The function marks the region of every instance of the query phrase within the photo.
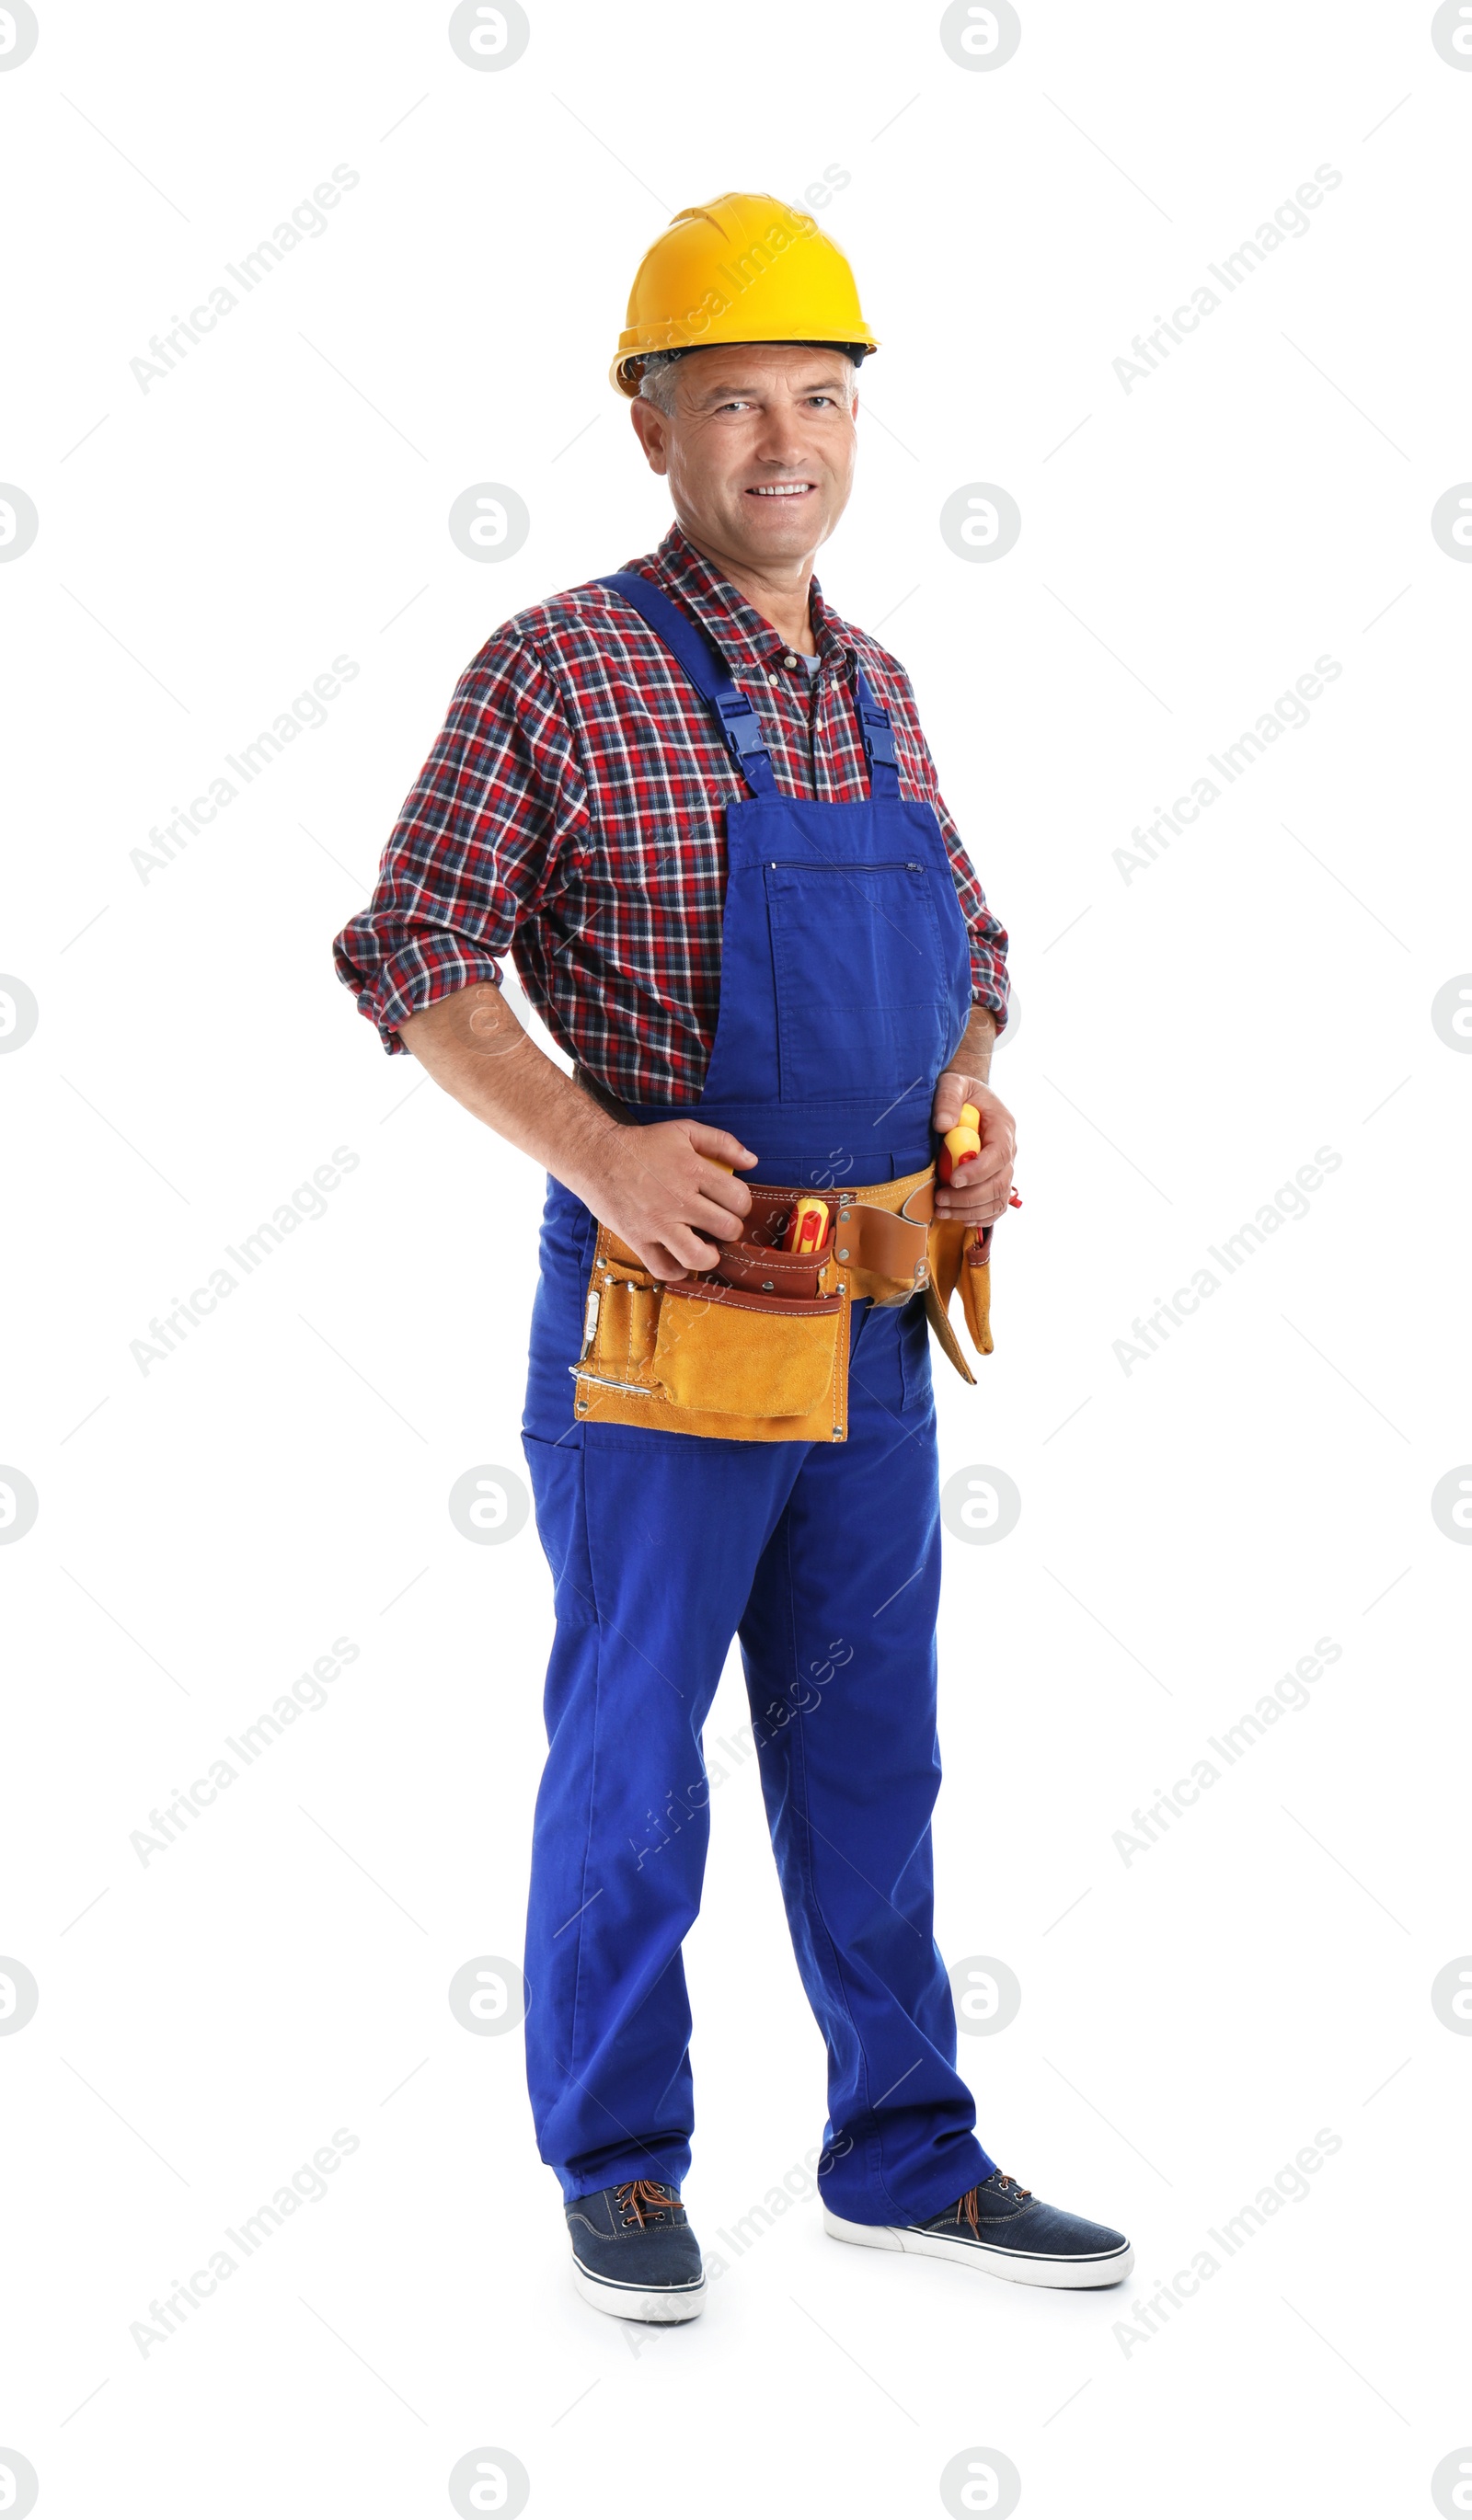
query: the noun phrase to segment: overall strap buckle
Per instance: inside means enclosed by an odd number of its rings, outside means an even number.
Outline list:
[[[737,764],[755,788],[774,785],[769,753],[766,748],[759,716],[748,697],[732,684],[714,695],[713,704],[723,735]]]
[[[899,794],[898,766],[889,712],[877,699],[860,667],[856,672],[856,703],[861,736],[869,773],[871,797],[897,798]]]

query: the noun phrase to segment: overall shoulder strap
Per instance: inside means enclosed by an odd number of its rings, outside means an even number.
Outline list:
[[[897,798],[900,793],[897,765],[889,714],[876,698],[861,668],[856,668],[856,704],[864,749],[869,769],[870,792],[872,798]]]
[[[638,572],[621,570],[595,581],[622,597],[666,645],[701,696],[713,709],[734,762],[756,795],[777,793],[769,753],[764,746],[759,719],[750,700],[732,682],[719,655],[707,634],[669,598]]]

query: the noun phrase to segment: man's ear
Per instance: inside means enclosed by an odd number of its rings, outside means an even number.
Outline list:
[[[656,405],[640,395],[632,399],[630,405],[630,419],[651,470],[662,476],[667,470],[667,417]]]

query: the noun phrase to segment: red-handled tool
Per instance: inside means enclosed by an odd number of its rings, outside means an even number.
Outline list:
[[[963,1104],[959,1120],[955,1127],[945,1133],[937,1162],[937,1177],[943,1184],[949,1184],[955,1165],[981,1152],[980,1112],[978,1106],[968,1102]]]
[[[936,1167],[938,1180],[944,1185],[951,1181],[955,1166],[981,1152],[979,1106],[968,1102],[963,1104],[958,1124],[945,1134]],[[1007,1205],[1019,1208],[1024,1201],[1014,1187],[1009,1193]]]
[[[783,1250],[793,1253],[818,1252],[827,1238],[829,1212],[827,1204],[820,1199],[805,1196],[797,1202],[780,1246]]]

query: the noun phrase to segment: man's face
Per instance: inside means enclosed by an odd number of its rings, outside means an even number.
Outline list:
[[[791,345],[760,345],[708,348],[683,357],[672,372],[675,408],[669,416],[641,396],[632,405],[634,425],[653,470],[667,475],[676,516],[702,543],[753,564],[800,561],[810,556],[832,533],[851,496],[856,452],[853,368],[842,353]]]

